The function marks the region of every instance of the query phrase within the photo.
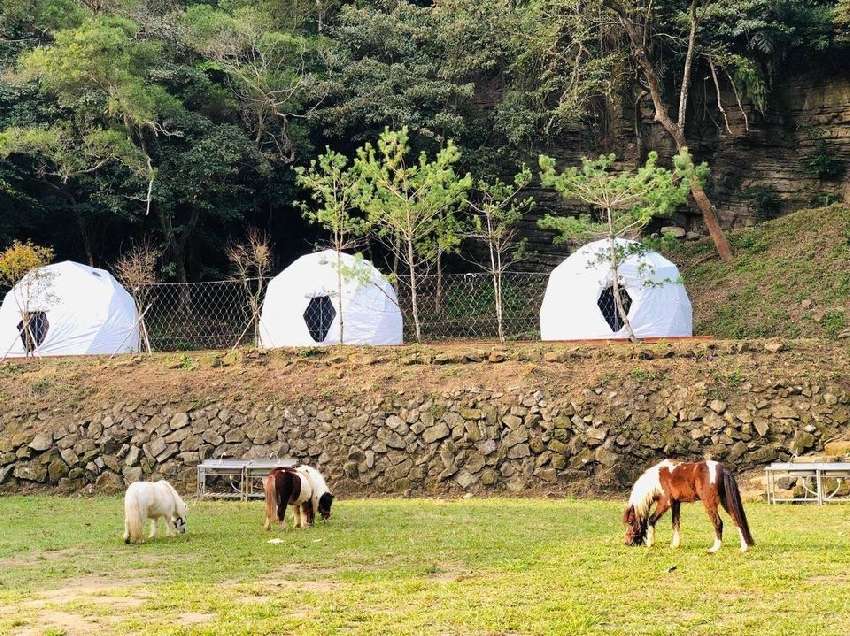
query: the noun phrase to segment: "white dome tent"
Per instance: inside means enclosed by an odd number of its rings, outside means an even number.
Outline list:
[[[39,356],[125,353],[139,351],[138,318],[135,303],[130,295],[109,272],[70,261],[63,261],[36,270],[7,293],[0,308],[0,357],[23,357],[29,354]],[[29,330],[24,327],[24,319],[29,321]]]
[[[340,344],[340,305],[343,319],[343,339],[345,344],[402,344],[402,318],[394,288],[370,262],[346,253],[340,253],[343,273],[341,299],[338,290],[337,253],[333,249],[302,256],[272,279],[268,286],[262,309],[259,333],[261,346],[265,348]]]
[[[604,239],[581,247],[554,269],[550,275],[540,312],[541,340],[563,340],[628,338],[628,333],[615,309],[610,264],[608,257],[609,241]],[[621,298],[635,336],[639,338],[658,337],[680,337],[692,335],[692,307],[676,266],[656,252],[647,251],[642,253],[629,252],[619,267],[621,286]],[[618,246],[626,248],[637,245],[633,240],[617,239]]]

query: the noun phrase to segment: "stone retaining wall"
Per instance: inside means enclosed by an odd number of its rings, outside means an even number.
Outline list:
[[[498,391],[482,383],[443,392],[419,392],[414,388],[401,394],[260,399],[209,399],[187,404],[184,396],[139,396],[139,401],[118,403],[91,413],[67,414],[50,410],[7,412],[0,415],[0,483],[7,492],[52,485],[71,492],[93,485],[99,491],[117,491],[134,480],[166,477],[193,491],[196,464],[203,458],[290,456],[321,467],[339,494],[358,494],[555,490],[598,491],[625,487],[645,466],[663,456],[694,458],[709,456],[743,469],[822,448],[826,442],[844,435],[850,422],[850,389],[845,377],[831,372],[834,382],[802,380],[778,355],[773,375],[738,382],[734,372],[720,380],[678,381],[674,363],[660,378],[657,364],[651,371],[636,365],[622,376],[560,390],[547,380],[518,391]],[[502,352],[479,355],[428,355],[424,363],[415,356],[405,358],[405,364],[464,364],[463,371],[473,377],[487,376],[487,367],[511,357]],[[567,372],[569,355],[548,351],[540,362],[555,375]]]

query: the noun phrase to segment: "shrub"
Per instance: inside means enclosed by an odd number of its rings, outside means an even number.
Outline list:
[[[743,198],[747,201],[751,211],[755,211],[755,215],[758,220],[768,220],[778,217],[782,210],[782,200],[776,190],[772,187],[768,185],[754,186],[742,191]]]

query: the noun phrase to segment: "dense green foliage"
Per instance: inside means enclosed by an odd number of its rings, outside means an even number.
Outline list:
[[[56,246],[57,255],[107,265],[133,241],[149,234],[163,249],[162,274],[181,281],[222,274],[228,267],[221,246],[253,225],[269,232],[282,259],[307,247],[320,230],[304,222],[296,202],[305,198],[293,168],[308,165],[325,146],[349,156],[364,142],[374,143],[382,130],[408,128],[411,151],[437,153],[453,139],[459,153],[457,169],[481,179],[505,178],[538,153],[563,143],[565,134],[580,128],[603,142],[616,105],[633,102],[642,89],[632,54],[611,10],[614,3],[644,12],[644,2],[604,0],[444,0],[440,2],[397,0],[197,1],[182,0],[6,0],[0,11],[0,248],[18,237]],[[796,55],[810,55],[845,45],[849,10],[845,0],[702,0],[694,74],[716,69],[719,79],[762,108],[769,102],[773,74]],[[654,1],[648,26],[653,59],[663,60],[671,97],[675,92],[688,33],[688,1]]]
[[[667,214],[686,199],[688,183],[685,175],[692,165],[690,157],[683,153],[675,157],[675,169],[671,171],[657,165],[657,153],[651,152],[644,166],[633,172],[624,171],[618,173],[611,170],[616,158],[613,154],[595,159],[583,159],[581,168],[569,168],[560,174],[556,172],[554,159],[544,155],[540,156],[541,178],[543,184],[554,188],[566,198],[577,200],[603,212],[602,218],[598,220],[590,213],[567,217],[545,216],[540,222],[540,226],[558,231],[557,241],[584,240],[603,237],[613,241],[647,225],[654,216]]]

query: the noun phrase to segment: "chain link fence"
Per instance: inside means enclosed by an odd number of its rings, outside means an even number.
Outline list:
[[[457,339],[498,339],[498,327],[493,279],[489,274],[474,273],[470,274],[431,275],[417,279],[417,292],[421,338],[424,342]],[[533,273],[504,273],[502,277],[503,332],[507,340],[539,340],[539,312],[549,275]],[[400,309],[404,318],[404,342],[415,342],[415,324],[412,311],[409,277],[400,277],[397,285]]]
[[[258,281],[230,281],[191,283],[159,283],[146,288],[144,318],[152,351],[175,351],[228,348],[237,345],[252,345],[256,343],[256,323],[251,306],[251,295],[256,293]],[[493,278],[486,273],[432,275],[422,276],[417,279],[418,310],[422,341],[436,341],[457,339],[497,339],[498,335]],[[548,276],[537,273],[505,273],[502,278],[503,331],[507,340],[539,340],[539,312]],[[399,307],[404,320],[404,342],[416,342],[409,277],[399,277],[396,284]],[[306,326],[312,332],[327,332],[321,316]]]
[[[254,344],[255,340],[255,326],[249,299],[249,291],[241,280],[193,283],[159,283],[147,287],[144,314],[144,319],[152,351],[176,351],[229,348],[238,345]],[[256,285],[256,281],[247,281],[250,286]]]

